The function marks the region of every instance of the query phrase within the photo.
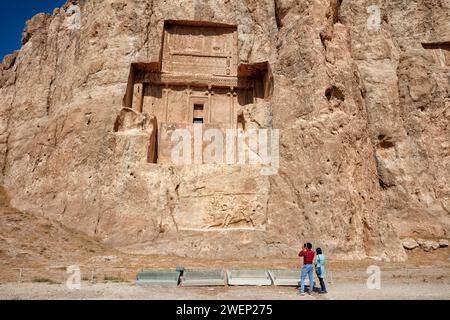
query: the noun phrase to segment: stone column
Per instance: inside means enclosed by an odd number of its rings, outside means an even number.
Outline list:
[[[193,120],[194,113],[193,106],[191,106],[190,100],[191,92],[190,85],[188,85],[186,89],[186,107],[188,111],[187,113],[188,117],[188,119],[186,119],[186,123],[188,124],[192,124]]]
[[[207,117],[208,117],[205,122],[206,123],[211,123],[212,105],[212,98],[214,94],[213,90],[211,85],[209,85],[208,90],[208,104],[207,109],[208,107],[207,113]]]
[[[169,88],[167,83],[166,82],[165,87],[163,90],[164,100],[164,120],[167,124],[168,120],[168,98],[170,89]]]

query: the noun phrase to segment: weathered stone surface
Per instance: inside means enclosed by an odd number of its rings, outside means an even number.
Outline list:
[[[450,201],[449,167],[450,163],[449,125],[450,113],[448,95],[450,89],[448,79],[449,60],[445,66],[435,61],[436,49],[430,49],[430,45],[449,42],[450,26],[447,22],[450,16],[450,4],[445,1],[428,2],[419,0],[411,1],[377,1],[380,12],[379,27],[369,28],[368,16],[376,16],[376,12],[368,13],[368,7],[374,2],[363,0],[349,2],[343,2],[339,13],[340,21],[350,29],[353,56],[358,66],[365,88],[365,100],[368,116],[368,126],[372,143],[375,147],[375,155],[382,193],[385,213],[393,223],[400,236],[405,237],[416,235],[429,238],[445,237],[450,229],[450,221],[449,217]],[[448,47],[438,54],[448,55]]]
[[[407,238],[402,240],[402,244],[405,249],[412,250],[418,247],[419,247],[419,245],[416,240],[415,240],[411,238]]]
[[[439,246],[442,248],[448,247],[449,245],[449,241],[446,239],[440,239],[439,242]]]
[[[16,60],[18,53],[19,52],[15,52],[15,53],[7,55],[3,58],[2,67],[3,70],[9,70],[14,64]]]
[[[439,247],[439,243],[435,241],[431,240],[429,240],[417,239],[417,242],[423,250],[427,252],[438,249]]]
[[[431,245],[433,250],[435,250],[439,248],[440,248],[440,246],[438,242],[434,241],[433,241],[432,245]]]
[[[118,257],[116,256],[95,256],[90,259],[89,262],[95,262],[93,263],[100,262],[105,263],[112,262],[116,262],[118,261]]]
[[[336,258],[388,257],[395,260],[406,259],[399,236],[446,237],[449,229],[450,188],[448,71],[435,61],[436,49],[426,49],[421,43],[448,43],[448,2],[426,3],[422,1],[379,1],[381,28],[368,30],[370,1],[305,0],[163,1],[106,1],[70,1],[51,15],[37,15],[28,22],[23,35],[23,46],[14,59],[6,58],[0,69],[0,152],[1,180],[17,208],[59,221],[115,247],[133,252],[215,257],[296,255],[299,246],[308,239]],[[262,176],[254,166],[204,165],[181,167],[148,163],[149,132],[130,134],[134,127],[142,128],[145,119],[125,111],[117,132],[113,127],[122,108],[131,63],[159,61],[163,23],[167,20],[200,20],[238,26],[238,61],[247,64],[269,61],[274,87],[271,99],[260,106],[248,105],[239,112],[247,126],[281,129],[279,175]]]

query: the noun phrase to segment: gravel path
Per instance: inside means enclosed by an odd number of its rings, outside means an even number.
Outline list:
[[[364,280],[354,280],[328,284],[329,295],[320,295],[316,293],[311,296],[306,295],[302,297],[298,295],[296,288],[288,287],[217,287],[189,288],[177,287],[149,286],[143,287],[137,286],[132,283],[99,283],[95,284],[83,283],[80,290],[68,290],[65,285],[57,284],[26,283],[22,284],[6,284],[0,285],[0,299],[117,299],[158,300],[170,299],[179,300],[212,299],[231,299],[235,300],[250,299],[281,299],[285,300],[298,299],[397,299],[405,300],[410,299],[441,299],[450,300],[450,287],[448,278],[440,282],[427,283],[420,279],[412,281],[396,280],[382,282],[381,289],[368,290]]]

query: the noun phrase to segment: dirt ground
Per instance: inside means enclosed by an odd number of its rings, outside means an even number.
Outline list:
[[[167,299],[180,300],[208,300],[212,299],[241,300],[253,299],[258,300],[274,300],[278,299],[287,300],[318,300],[323,299],[327,300],[352,299],[398,299],[402,300],[415,299],[441,299],[450,300],[450,285],[448,276],[446,281],[436,281],[430,282],[419,279],[386,279],[382,281],[380,289],[368,290],[364,280],[360,281],[356,280],[339,282],[328,284],[328,294],[322,295],[315,293],[311,296],[299,296],[295,287],[205,287],[197,288],[158,286],[138,286],[132,283],[82,283],[81,290],[69,290],[64,284],[46,284],[38,283],[6,284],[0,285],[0,299],[79,299],[84,300],[109,299],[118,300],[122,299],[143,300],[163,300]]]

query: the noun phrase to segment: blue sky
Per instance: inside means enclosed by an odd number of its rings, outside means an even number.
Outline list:
[[[41,12],[52,13],[54,9],[63,5],[67,0],[16,0],[12,1],[0,0],[1,4],[0,17],[0,62],[6,54],[11,53],[15,50],[19,49],[21,45],[21,35],[26,21],[36,14]]]

